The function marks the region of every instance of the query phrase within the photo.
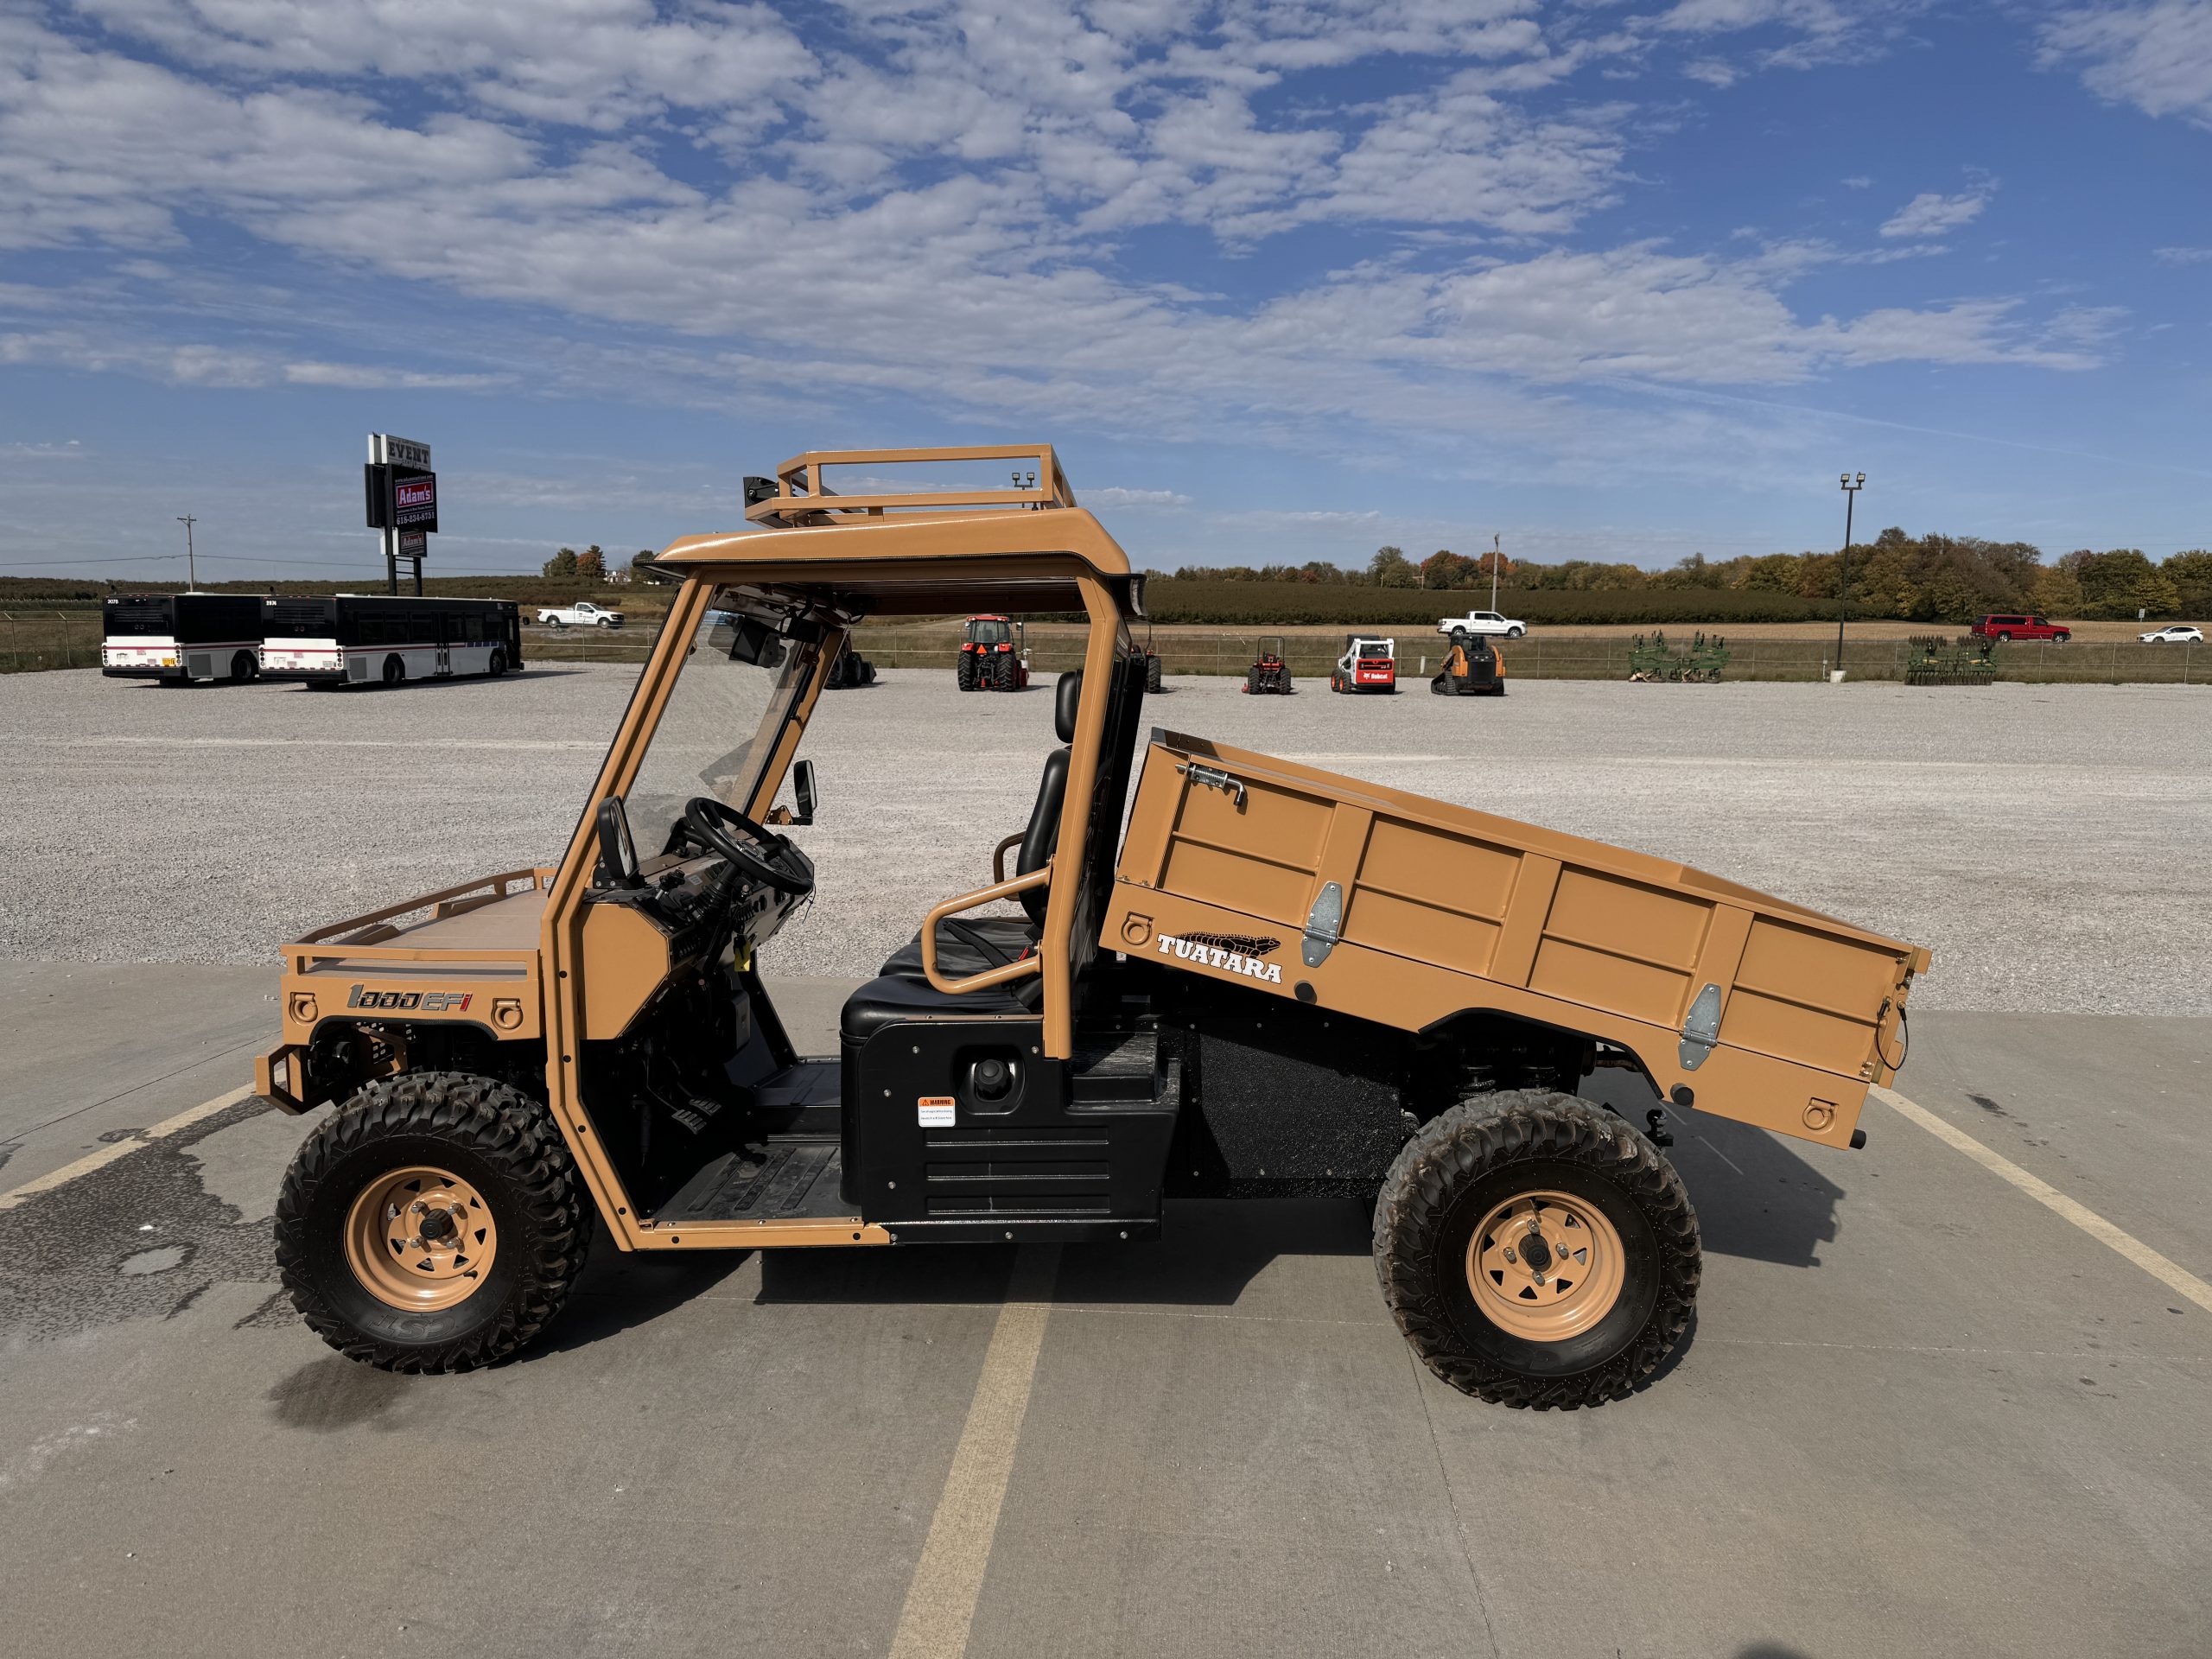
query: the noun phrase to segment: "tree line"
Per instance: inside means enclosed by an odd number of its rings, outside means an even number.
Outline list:
[[[594,543],[581,551],[563,545],[542,568],[542,575],[548,578],[576,579],[591,584],[624,583],[634,579],[642,567],[652,563],[654,556],[652,549],[641,550],[626,563],[611,567],[607,555],[599,544]]]
[[[2212,615],[2212,550],[2178,551],[2155,563],[2141,550],[2075,550],[2048,564],[2033,544],[1930,534],[1914,538],[1894,526],[1844,552],[1778,553],[1713,561],[1694,553],[1669,569],[1651,572],[1630,563],[1573,560],[1552,564],[1509,559],[1494,551],[1471,557],[1442,549],[1417,562],[1395,545],[1379,547],[1364,567],[1343,568],[1322,559],[1295,565],[1179,568],[1175,578],[1184,581],[1311,583],[1407,589],[1490,589],[1494,563],[1500,594],[1707,591],[1783,596],[1834,604],[1846,582],[1853,614],[1936,623],[1963,623],[1988,612],[2031,612],[2072,619]]]

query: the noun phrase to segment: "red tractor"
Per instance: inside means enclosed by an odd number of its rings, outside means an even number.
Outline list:
[[[1147,694],[1157,694],[1161,690],[1163,670],[1161,660],[1154,646],[1152,624],[1147,620],[1143,640],[1137,652],[1145,661],[1145,687]]]
[[[1289,695],[1293,693],[1292,678],[1283,655],[1281,637],[1266,637],[1261,640],[1258,658],[1248,670],[1243,690],[1249,694],[1271,694]]]
[[[1022,625],[1003,615],[986,614],[968,618],[956,670],[958,688],[963,691],[983,690],[1010,691],[1027,689],[1030,675]]]

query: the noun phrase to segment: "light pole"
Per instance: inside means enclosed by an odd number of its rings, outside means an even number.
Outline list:
[[[1847,472],[1840,476],[1840,487],[1847,496],[1847,530],[1839,564],[1839,607],[1838,638],[1834,665],[1839,673],[1842,670],[1845,623],[1848,601],[1848,550],[1852,542],[1853,512],[1855,505],[1855,494],[1866,485],[1866,475],[1862,471],[1855,476]]]
[[[1492,602],[1491,609],[1494,613],[1497,609],[1499,566],[1502,562],[1502,553],[1499,533],[1493,533],[1493,549],[1491,599]]]
[[[194,515],[180,515],[177,520],[186,525],[188,535],[188,591],[196,591],[196,566],[194,563],[193,536],[193,527],[196,522]]]

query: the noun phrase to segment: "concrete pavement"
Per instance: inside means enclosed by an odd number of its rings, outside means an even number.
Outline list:
[[[1058,1255],[1033,1376],[1014,1408],[1002,1506],[982,1517],[969,1654],[1918,1655],[2202,1654],[2212,1638],[2212,1317],[1891,1109],[1874,1106],[1865,1153],[1827,1153],[1690,1114],[1673,1153],[1699,1205],[1708,1258],[1698,1324],[1669,1372],[1632,1400],[1568,1416],[1484,1408],[1418,1368],[1382,1310],[1356,1207],[1320,1202],[1177,1205],[1159,1243]],[[883,1653],[909,1624],[924,1541],[963,1459],[1014,1259],[998,1249],[639,1260],[602,1251],[550,1339],[515,1363],[464,1378],[399,1379],[340,1360],[299,1325],[272,1281],[266,1218],[283,1162],[309,1124],[238,1106],[0,1214],[0,1525],[10,1646],[46,1652]],[[2209,1268],[2193,1145],[2208,1022],[1926,1014],[1904,1091],[2192,1269]],[[36,1078],[39,1056],[98,1047],[67,1010],[115,1006],[64,993],[0,1041],[0,1078]],[[143,1031],[205,1028],[222,987],[134,989]],[[793,988],[789,1017],[820,1040],[838,992],[834,982]],[[150,1052],[105,1077],[117,1106],[163,1087]],[[251,980],[237,988],[236,1031],[266,1020]],[[10,1095],[10,1135],[50,1109]]]

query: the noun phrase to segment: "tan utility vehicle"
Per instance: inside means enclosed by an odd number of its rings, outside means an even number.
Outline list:
[[[1568,1408],[1622,1396],[1653,1371],[1683,1333],[1700,1274],[1697,1222],[1668,1159],[1661,1101],[1845,1148],[1869,1086],[1894,1075],[1908,989],[1927,952],[1673,863],[1144,725],[1141,579],[1070,489],[1049,448],[805,454],[747,488],[755,532],[683,539],[658,562],[684,582],[560,862],[501,874],[320,931],[285,948],[283,1041],[258,1062],[258,1089],[288,1111],[336,1102],[283,1184],[276,1243],[285,1285],[308,1324],[345,1353],[401,1370],[459,1370],[514,1351],[555,1317],[581,1268],[595,1218],[623,1250],[698,1250],[1039,1240],[1116,1242],[1157,1233],[1165,1197],[1337,1194],[1370,1204],[1382,1293],[1413,1346],[1443,1378],[1489,1400]],[[1086,615],[1084,668],[1058,683],[1057,730],[1028,820],[990,852],[991,881],[947,900],[844,1006],[837,1055],[796,1054],[758,975],[757,956],[813,887],[813,868],[790,835],[817,806],[801,740],[848,632],[864,617],[987,612]],[[976,494],[833,493],[834,469],[1018,458],[1044,483]],[[1648,1128],[1580,1096],[1585,1080],[1611,1066],[1649,1080]]]

